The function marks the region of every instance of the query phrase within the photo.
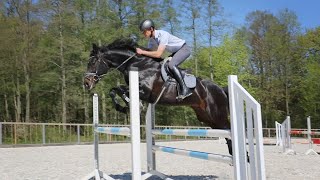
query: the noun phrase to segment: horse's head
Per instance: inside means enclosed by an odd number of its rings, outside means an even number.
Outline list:
[[[134,61],[132,59],[135,55],[135,48],[136,44],[132,41],[128,40],[117,40],[112,43],[108,45],[103,47],[99,47],[94,44],[90,55],[86,73],[84,79],[84,85],[86,89],[91,90],[100,79],[105,74],[111,69],[114,68],[123,71],[127,66],[127,61]]]
[[[85,74],[84,81],[84,85],[86,89],[91,90],[95,85],[101,78],[102,76],[108,72],[111,67],[110,66],[108,61],[106,57],[106,54],[103,49],[99,47],[95,44],[93,44],[93,46],[92,50],[90,54],[89,61],[87,67],[87,71]]]

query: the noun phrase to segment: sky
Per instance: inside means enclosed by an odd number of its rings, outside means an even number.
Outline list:
[[[290,10],[295,12],[297,16],[302,29],[308,29],[318,27],[320,26],[320,0],[219,0],[219,2],[224,9],[224,14],[227,15],[227,19],[232,22],[235,26],[239,26],[244,24],[246,15],[251,12],[257,10],[265,10],[270,12],[276,14],[281,10],[287,8]]]

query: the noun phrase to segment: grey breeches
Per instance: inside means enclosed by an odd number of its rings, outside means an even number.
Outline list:
[[[169,68],[170,70],[174,67],[172,66],[178,66],[183,62],[190,56],[191,52],[191,48],[186,44],[184,44],[181,48],[181,49],[176,52],[173,56],[171,60],[169,62]]]

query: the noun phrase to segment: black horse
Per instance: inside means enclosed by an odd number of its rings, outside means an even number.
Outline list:
[[[139,74],[140,99],[149,103],[155,103],[163,87],[164,82],[161,76],[160,70],[161,66],[160,62],[163,59],[157,59],[135,54],[136,47],[140,47],[135,42],[129,39],[125,39],[123,40],[117,40],[107,46],[99,47],[94,44],[90,56],[86,74],[84,80],[84,85],[88,90],[92,89],[95,85],[106,73],[112,69],[116,69],[123,74],[127,85],[129,82],[129,70],[132,66],[138,68]],[[190,106],[195,112],[198,120],[215,129],[230,129],[230,123],[228,120],[228,99],[227,92],[222,88],[210,81],[197,78],[196,80],[197,86],[192,90],[193,94],[189,97],[183,100],[176,100],[177,93],[176,84],[170,84],[158,101],[158,104],[180,106]],[[229,153],[232,154],[231,139],[226,139],[228,145]],[[120,89],[115,88],[114,91],[121,91],[125,88],[121,87]],[[113,96],[116,94],[112,93],[109,95]]]

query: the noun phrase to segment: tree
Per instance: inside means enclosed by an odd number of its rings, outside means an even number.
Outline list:
[[[186,0],[188,1],[184,1],[183,6],[184,10],[186,13],[185,17],[183,17],[191,20],[191,24],[185,23],[186,28],[185,28],[187,31],[191,31],[192,35],[193,48],[193,52],[194,58],[193,56],[194,62],[194,66],[192,66],[195,70],[195,75],[198,75],[198,60],[197,56],[198,50],[198,46],[197,41],[199,37],[197,36],[198,32],[198,27],[199,27],[196,22],[201,16],[200,9],[200,4],[198,1],[194,0]]]
[[[298,42],[300,48],[297,52],[300,58],[299,59],[301,63],[303,68],[301,72],[303,72],[302,79],[300,87],[300,91],[302,95],[297,103],[299,108],[304,110],[303,114],[299,116],[300,118],[300,124],[305,124],[305,119],[307,116],[311,116],[312,122],[312,128],[319,128],[320,117],[319,113],[320,109],[320,95],[319,91],[320,85],[319,81],[320,75],[320,70],[319,72],[320,64],[320,28],[317,28],[313,30],[308,30],[306,34],[299,37]]]
[[[279,18],[267,12],[256,11],[247,15],[247,21],[249,25],[247,29],[249,39],[248,44],[249,48],[253,51],[250,60],[252,74],[258,75],[259,79],[255,83],[259,89],[259,96],[263,106],[265,107],[263,112],[266,125],[275,123],[269,120],[279,119],[291,113],[289,106],[295,96],[293,93],[293,83],[296,79],[294,75],[296,71],[299,72],[298,66],[294,65],[298,62],[293,57],[293,55],[295,44],[296,29],[298,29],[296,16],[291,12],[285,10],[280,12]]]
[[[210,0],[206,2],[208,3],[208,5],[206,9],[207,11],[206,15],[204,18],[207,26],[206,33],[208,33],[209,49],[209,55],[210,73],[210,78],[213,82],[214,78],[214,73],[213,62],[212,58],[213,54],[212,50],[214,49],[212,48],[213,42],[213,38],[217,37],[218,35],[218,29],[222,27],[222,22],[218,20],[216,20],[214,19],[218,17],[216,16],[220,16],[222,11],[217,1],[215,0]]]

